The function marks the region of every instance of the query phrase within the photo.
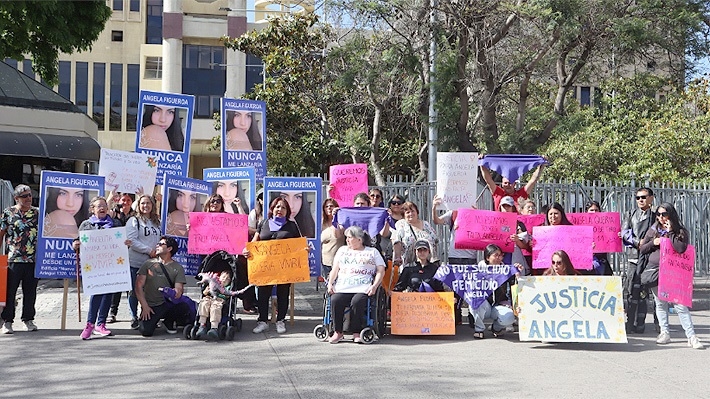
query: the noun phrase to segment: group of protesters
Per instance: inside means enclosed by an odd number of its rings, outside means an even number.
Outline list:
[[[359,331],[366,301],[381,286],[388,261],[399,271],[399,278],[393,288],[397,291],[419,291],[423,284],[437,291],[451,289],[433,277],[440,265],[440,238],[431,223],[421,218],[418,205],[398,193],[385,199],[382,190],[373,187],[369,192],[356,195],[353,204],[341,204],[329,197],[322,204],[323,217],[321,237],[322,275],[333,298],[335,331],[329,342],[338,344],[343,338],[343,311],[351,306],[355,322],[351,321],[355,342],[361,342]],[[146,336],[152,335],[161,319],[169,333],[175,333],[179,324],[189,323],[189,311],[179,304],[186,281],[183,266],[171,259],[179,249],[175,239],[161,234],[156,202],[152,195],[139,195],[134,206],[129,195],[92,198],[90,202],[90,217],[80,225],[79,230],[104,229],[126,225],[132,290],[128,298],[132,326]],[[654,300],[658,345],[670,342],[668,322],[669,303],[658,297],[658,281],[661,237],[670,239],[675,252],[684,253],[688,244],[688,234],[672,204],[665,202],[653,209],[653,190],[643,187],[634,193],[638,207],[625,218],[619,235],[628,250],[629,265],[624,284],[627,333],[644,333],[648,297]],[[613,274],[606,254],[594,254],[593,265],[573,265],[566,251],[553,252],[547,269],[532,269],[532,228],[519,221],[510,239],[514,244],[513,252],[505,252],[497,245],[487,245],[479,264],[477,250],[455,248],[458,210],[439,213],[442,198],[434,197],[431,218],[432,224],[449,226],[450,236],[446,259],[453,265],[514,265],[519,273],[498,287],[478,309],[469,309],[469,321],[477,339],[485,337],[485,319],[492,319],[491,332],[495,338],[512,329],[515,321],[512,287],[519,275],[544,275]],[[2,334],[12,334],[15,315],[15,296],[20,285],[24,294],[21,319],[27,331],[38,331],[34,322],[37,280],[34,276],[39,209],[33,206],[31,188],[21,183],[14,190],[15,205],[4,210],[0,224],[0,238],[4,238],[8,251],[7,301],[2,313]],[[503,163],[501,185],[495,182],[488,164],[481,163],[481,174],[492,195],[495,211],[534,215],[535,203],[528,198],[541,175],[545,162],[537,160],[524,166],[534,172],[528,183],[518,189],[506,171],[516,166]],[[300,237],[300,229],[291,219],[289,202],[278,196],[265,206],[261,190],[256,205],[249,215],[249,233],[253,241]],[[92,295],[82,339],[113,335],[106,325],[115,322],[122,293]],[[252,294],[244,299],[244,312],[259,315],[254,334],[267,331],[268,303],[272,287],[258,287],[258,298]],[[695,334],[688,307],[673,303],[691,348],[704,348]],[[545,226],[571,225],[561,204],[554,203],[541,207]],[[277,332],[284,334],[290,284],[279,284],[277,288]],[[218,194],[213,194],[205,205],[206,212],[223,210],[225,200]],[[600,203],[591,200],[584,209],[588,212],[601,212]],[[456,321],[461,322],[462,299],[457,296]],[[365,228],[353,221],[359,218],[375,220]],[[241,256],[241,273],[246,274],[247,250]],[[345,278],[355,274],[372,276],[368,281]],[[77,237],[73,245],[79,257],[82,243]],[[166,295],[161,287],[172,287]]]

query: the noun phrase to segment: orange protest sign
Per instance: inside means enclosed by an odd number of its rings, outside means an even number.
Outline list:
[[[2,255],[0,258],[0,307],[6,306],[7,286],[8,259],[8,255]]]
[[[396,335],[455,335],[454,300],[454,292],[445,292],[407,293],[393,292],[391,299],[391,334]]]
[[[257,286],[311,281],[310,277],[308,257],[309,251],[306,237],[283,239],[252,242],[247,243],[246,247],[250,254],[248,262],[249,283]]]

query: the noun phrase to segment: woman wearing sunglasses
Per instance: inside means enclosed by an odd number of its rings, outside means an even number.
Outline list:
[[[658,295],[658,279],[660,268],[660,247],[662,238],[669,239],[674,250],[678,253],[683,253],[687,250],[689,234],[680,221],[678,214],[672,204],[664,202],[657,208],[656,221],[649,229],[640,244],[639,251],[642,256],[648,256],[647,264],[641,275],[641,283],[650,289],[656,304],[656,311],[661,331],[657,339],[657,344],[668,344],[671,340],[669,329],[668,314],[669,302],[662,300]],[[688,341],[688,346],[697,349],[703,349],[704,345],[699,340],[695,332],[691,316],[688,307],[678,304],[673,304],[675,310],[678,315]]]
[[[559,250],[553,253],[551,261],[551,265],[543,274],[543,276],[559,276],[576,275],[580,274],[574,267],[567,253],[563,250]]]

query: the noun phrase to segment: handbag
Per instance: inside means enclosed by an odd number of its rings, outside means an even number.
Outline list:
[[[641,283],[644,286],[648,288],[650,287],[654,287],[658,286],[659,274],[659,268],[648,268],[643,270],[640,277]]]

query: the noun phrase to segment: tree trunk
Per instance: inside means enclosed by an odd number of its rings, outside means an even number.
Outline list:
[[[369,160],[376,184],[377,186],[385,186],[385,181],[382,170],[379,164],[380,157],[379,154],[380,130],[382,107],[381,105],[375,104],[375,111],[372,126],[372,138],[370,144],[370,155]]]

